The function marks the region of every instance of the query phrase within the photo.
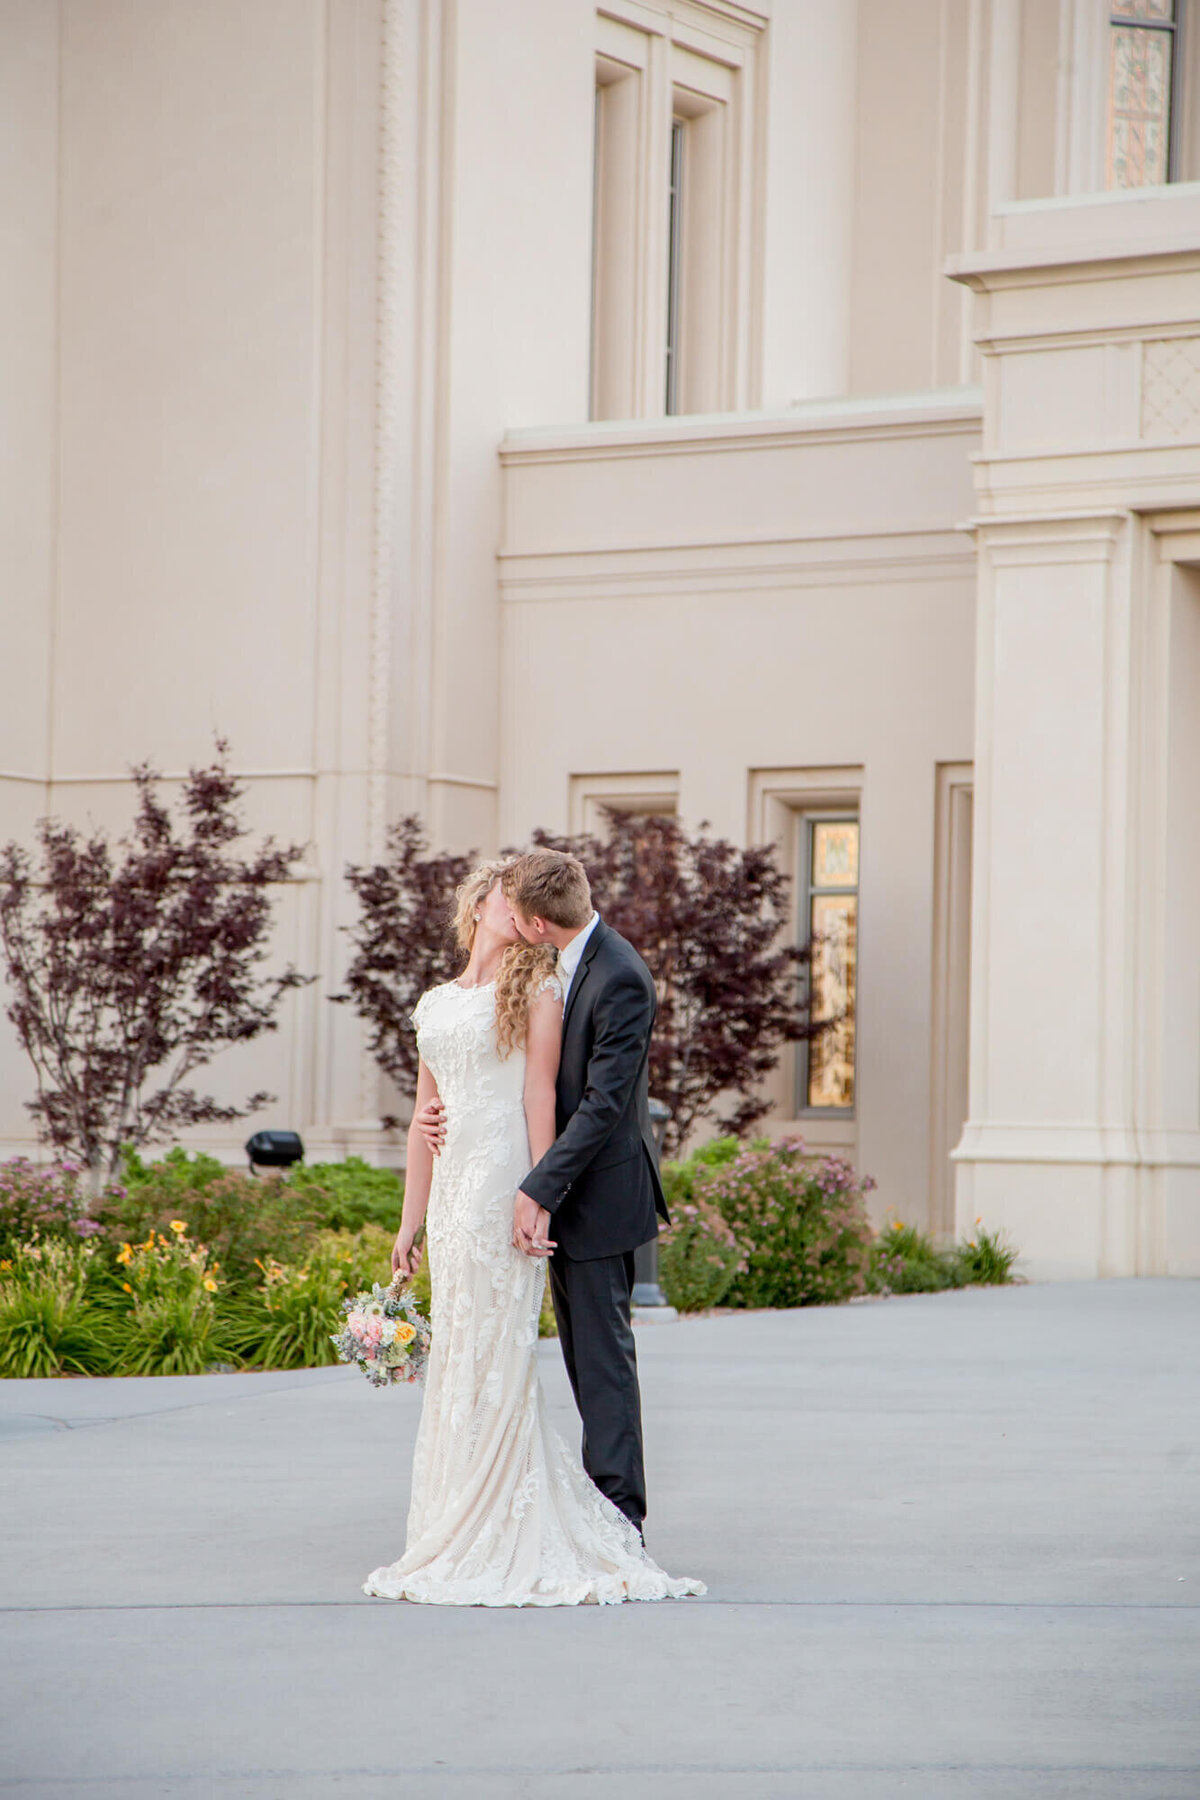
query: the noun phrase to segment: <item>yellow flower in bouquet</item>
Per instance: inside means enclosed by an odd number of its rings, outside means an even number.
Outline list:
[[[406,1345],[412,1342],[416,1335],[415,1328],[410,1324],[405,1322],[397,1325],[394,1335],[394,1339],[398,1343]]]

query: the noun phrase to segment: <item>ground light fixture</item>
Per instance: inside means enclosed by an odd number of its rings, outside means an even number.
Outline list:
[[[256,1168],[288,1168],[302,1161],[304,1156],[304,1147],[298,1132],[283,1130],[262,1130],[252,1135],[244,1146],[249,1159],[252,1173]]]

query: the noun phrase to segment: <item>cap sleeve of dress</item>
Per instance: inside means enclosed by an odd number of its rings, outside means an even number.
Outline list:
[[[414,1027],[419,1030],[430,996],[430,990],[426,990],[420,997],[409,1016]]]
[[[564,1004],[565,996],[564,985],[560,976],[553,972],[547,974],[539,985],[537,992],[539,997],[542,993],[550,992],[556,997],[560,1004]]]

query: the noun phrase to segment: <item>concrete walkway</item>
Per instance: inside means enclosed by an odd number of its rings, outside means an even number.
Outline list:
[[[0,1595],[0,1794],[64,1800],[431,1796],[431,1800],[726,1800],[1197,1800],[1200,1783],[1200,1283],[1178,1280],[930,1295],[799,1313],[725,1317],[640,1329],[655,1554],[669,1569],[708,1580],[705,1602],[521,1612],[429,1609],[364,1599],[358,1587],[367,1570],[401,1552],[417,1392],[375,1392],[353,1371],[185,1379],[0,1383],[0,1477],[4,1551]],[[563,1426],[575,1427],[555,1344],[544,1345],[545,1376]]]

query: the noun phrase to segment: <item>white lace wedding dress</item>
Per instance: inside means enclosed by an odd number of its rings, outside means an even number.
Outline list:
[[[670,1578],[646,1555],[635,1527],[596,1487],[548,1419],[537,1371],[538,1322],[546,1274],[543,1261],[528,1258],[511,1244],[514,1197],[531,1161],[523,1106],[524,1052],[501,1058],[495,1045],[495,984],[467,989],[452,981],[424,993],[414,1013],[420,1050],[447,1108],[447,1139],[435,1166],[425,1233],[432,1287],[432,1346],[414,1460],[406,1548],[401,1560],[374,1571],[363,1585],[367,1595],[447,1605],[542,1606],[678,1598],[706,1591],[700,1581]]]

